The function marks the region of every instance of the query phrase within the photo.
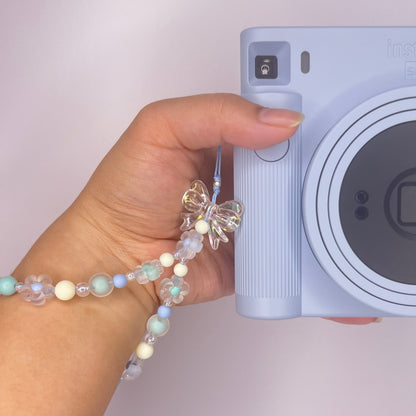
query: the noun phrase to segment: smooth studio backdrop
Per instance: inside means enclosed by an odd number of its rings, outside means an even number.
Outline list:
[[[412,0],[321,1],[301,0],[218,0],[204,1],[186,0],[118,1],[4,0],[0,2],[0,185],[0,269],[4,276],[13,269],[40,234],[76,197],[97,165],[140,109],[147,103],[162,98],[209,92],[239,92],[239,34],[245,27],[273,25],[415,25],[416,3]],[[415,415],[416,409],[416,319],[385,319],[382,323],[361,327],[344,326],[316,318],[269,322],[248,320],[235,315],[233,296],[213,303],[174,309],[171,332],[158,343],[155,355],[146,365],[142,379],[120,385],[105,415],[191,415],[286,416]]]

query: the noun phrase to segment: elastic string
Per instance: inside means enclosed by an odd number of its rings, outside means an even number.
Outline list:
[[[216,165],[214,174],[213,195],[212,201],[215,205],[217,197],[220,192],[221,180],[221,158],[222,146],[218,146],[217,152]]]

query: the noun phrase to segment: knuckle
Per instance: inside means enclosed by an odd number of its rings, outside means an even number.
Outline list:
[[[152,123],[156,120],[161,117],[162,107],[162,103],[161,101],[157,101],[149,104],[148,104],[141,109],[137,116],[137,120],[138,120],[142,123],[148,123],[148,122]]]

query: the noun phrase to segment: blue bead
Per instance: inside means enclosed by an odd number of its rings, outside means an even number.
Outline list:
[[[171,308],[164,305],[161,305],[158,309],[158,314],[160,318],[165,319],[169,318],[171,315]]]
[[[40,292],[43,288],[43,284],[39,282],[36,282],[31,285],[31,288],[34,293],[35,292]]]
[[[122,274],[117,274],[113,276],[113,282],[115,287],[118,288],[122,288],[126,286],[128,281],[128,280],[126,276]]]
[[[6,276],[1,278],[0,279],[0,294],[7,296],[9,296],[15,293],[16,293],[16,291],[15,287],[17,283],[17,281],[14,277],[10,276]]]

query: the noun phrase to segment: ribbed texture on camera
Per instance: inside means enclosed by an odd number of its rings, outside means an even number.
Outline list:
[[[298,297],[301,293],[301,273],[300,269],[301,253],[301,147],[299,133],[290,139],[289,151],[284,158],[276,162],[264,162],[251,150],[235,148],[235,199],[242,201],[245,207],[245,211],[241,227],[236,234],[236,257],[235,261],[236,275],[236,291],[238,295],[260,298],[279,298]]]

